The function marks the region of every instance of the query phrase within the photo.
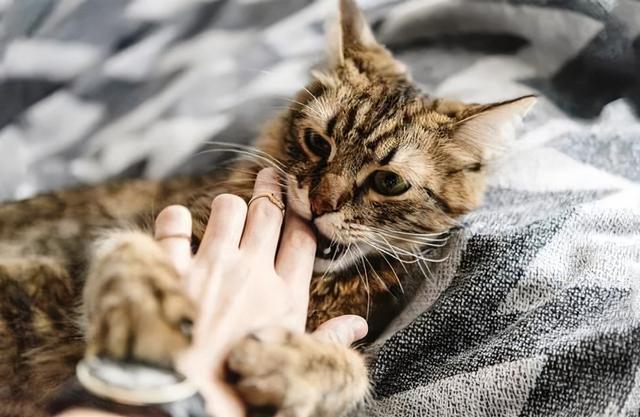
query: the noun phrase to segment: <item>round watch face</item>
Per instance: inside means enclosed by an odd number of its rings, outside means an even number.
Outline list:
[[[121,362],[103,358],[89,358],[78,363],[76,371],[79,382],[94,395],[112,400],[119,403],[137,405],[169,403],[182,400],[197,394],[197,389],[182,375],[172,370],[153,367],[145,364]]]

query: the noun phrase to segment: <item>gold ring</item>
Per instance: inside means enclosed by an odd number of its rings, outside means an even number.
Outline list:
[[[262,193],[254,196],[249,200],[248,205],[249,206],[255,201],[258,199],[263,198],[268,198],[270,202],[274,204],[276,207],[280,209],[283,215],[284,215],[285,209],[285,205],[283,201],[278,197],[272,193]]]
[[[173,238],[186,239],[187,239],[190,243],[192,238],[190,234],[182,233],[178,233],[174,234],[170,234],[158,236],[155,239],[159,241],[161,240]]]

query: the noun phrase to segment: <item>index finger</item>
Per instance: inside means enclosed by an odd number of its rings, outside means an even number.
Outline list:
[[[313,266],[315,258],[316,240],[314,233],[304,220],[288,209],[285,218],[285,225],[276,260],[276,273],[290,286],[293,295],[305,297],[304,300],[308,300],[309,285],[313,270]],[[304,302],[305,308],[308,301]]]

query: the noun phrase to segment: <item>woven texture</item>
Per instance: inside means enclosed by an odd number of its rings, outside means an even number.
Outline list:
[[[411,69],[415,80],[430,94],[486,103],[532,93],[541,96],[511,154],[492,175],[485,206],[463,219],[464,227],[453,234],[447,260],[429,266],[427,279],[421,278],[414,299],[374,346],[372,360],[373,398],[359,414],[363,416],[638,416],[640,410],[640,123],[636,114],[640,106],[640,2],[631,0],[389,1],[361,1],[378,35]],[[323,20],[335,7],[335,1],[269,0],[0,0],[0,199],[17,199],[62,186],[128,176],[161,177],[214,167],[219,157],[206,152],[208,140],[248,143],[258,133],[261,123],[287,104],[286,98],[303,84],[324,50]]]

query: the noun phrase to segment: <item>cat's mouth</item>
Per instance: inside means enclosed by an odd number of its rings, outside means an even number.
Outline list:
[[[347,246],[341,244],[332,240],[316,230],[317,237],[316,258],[324,259],[329,260],[334,260],[338,259],[344,255],[347,251]]]

